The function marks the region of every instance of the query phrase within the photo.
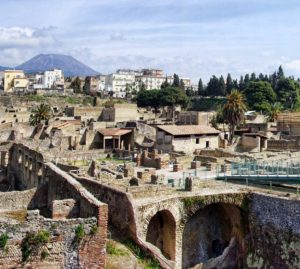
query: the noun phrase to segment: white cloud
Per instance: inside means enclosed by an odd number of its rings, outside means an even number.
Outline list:
[[[55,40],[48,32],[49,32],[46,28],[41,29],[37,29],[26,27],[0,27],[0,49],[23,48],[34,48],[42,46],[47,46],[55,44]]]

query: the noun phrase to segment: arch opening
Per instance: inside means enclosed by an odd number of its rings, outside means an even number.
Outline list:
[[[223,265],[227,268],[237,268],[241,258],[239,254],[241,249],[244,230],[241,211],[237,206],[223,203],[216,203],[207,206],[197,211],[187,222],[183,231],[182,246],[182,264],[184,269],[192,267],[199,264],[208,265],[209,263],[209,268],[217,268],[218,263]]]
[[[163,210],[156,213],[151,219],[148,226],[146,238],[146,241],[150,243],[160,249],[162,253],[167,259],[171,260],[175,260],[175,252],[176,230],[176,223],[174,218],[172,214],[167,210]]]

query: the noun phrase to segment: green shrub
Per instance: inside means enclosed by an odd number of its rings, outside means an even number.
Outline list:
[[[0,249],[3,250],[4,250],[7,244],[8,238],[8,236],[6,232],[0,235]]]
[[[48,231],[42,230],[40,231],[36,234],[34,238],[35,244],[40,245],[44,245],[49,242],[50,234]]]
[[[148,255],[136,244],[131,240],[129,240],[125,242],[125,244],[134,254],[138,259],[140,263],[144,264],[144,268],[147,269],[159,269],[161,268],[158,261],[153,259],[153,258]]]
[[[33,233],[27,233],[26,237],[22,240],[21,246],[22,256],[22,260],[23,262],[27,261],[32,252],[38,249],[43,246],[44,246],[48,243],[50,238],[50,234],[49,232],[44,230],[41,230],[35,234]]]
[[[82,240],[85,234],[84,227],[84,226],[85,225],[81,224],[77,226],[75,230],[75,242],[78,243]]]
[[[110,240],[109,240],[106,245],[106,250],[107,254],[111,255],[120,256],[127,256],[128,254],[128,252],[127,251],[117,247],[116,243]]]
[[[90,234],[93,235],[95,235],[96,234],[98,230],[98,226],[96,224],[92,226],[90,230]]]
[[[48,251],[44,249],[41,253],[41,259],[43,260],[47,258],[49,256],[49,252]]]

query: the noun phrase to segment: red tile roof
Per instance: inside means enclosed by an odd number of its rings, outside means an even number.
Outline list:
[[[175,136],[184,135],[194,135],[213,134],[218,134],[221,132],[220,131],[212,127],[205,125],[158,125],[157,128],[166,132],[170,134]]]
[[[97,131],[103,135],[104,136],[121,136],[132,132],[132,130],[127,129],[111,128],[108,128],[104,129],[98,129]]]

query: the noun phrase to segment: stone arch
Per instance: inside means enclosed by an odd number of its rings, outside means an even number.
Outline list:
[[[209,268],[218,268],[217,264],[226,266],[223,268],[236,268],[237,264],[239,264],[239,251],[242,246],[243,235],[244,231],[241,209],[236,205],[222,202],[218,202],[207,205],[204,207],[199,209],[186,220],[182,236],[182,268],[189,268],[199,264],[209,264]]]
[[[175,260],[176,246],[176,222],[174,217],[170,211],[166,210],[161,210],[156,213],[150,220],[147,231],[146,237],[146,241],[152,244],[161,250],[162,254],[169,260]]]

